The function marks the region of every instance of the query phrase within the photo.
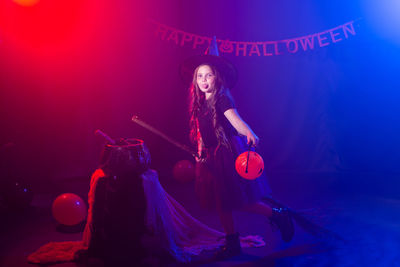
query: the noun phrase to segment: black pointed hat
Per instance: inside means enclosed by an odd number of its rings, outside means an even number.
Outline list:
[[[237,71],[234,65],[230,61],[225,58],[220,56],[215,35],[212,39],[209,47],[206,51],[204,55],[199,55],[193,56],[189,58],[183,62],[180,67],[180,72],[182,79],[186,82],[190,83],[192,82],[194,70],[201,64],[208,64],[216,67],[222,76],[226,87],[231,88],[236,84],[237,80]]]

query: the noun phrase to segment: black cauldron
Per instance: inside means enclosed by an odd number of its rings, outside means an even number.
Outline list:
[[[93,202],[88,202],[92,211],[91,232],[88,249],[88,255],[104,259],[105,266],[135,266],[144,256],[145,252],[141,242],[143,234],[146,230],[145,221],[145,215],[147,206],[145,194],[142,181],[140,175],[144,172],[149,169],[151,159],[149,151],[142,140],[136,139],[120,139],[115,145],[109,144],[105,145],[101,158],[100,167],[105,172],[106,176],[98,179],[97,183],[90,184],[96,186],[95,190],[89,190],[95,192]]]
[[[131,138],[133,139],[122,139],[115,144],[116,145],[110,144],[105,145],[100,162],[101,168],[111,175],[119,175],[133,172],[137,174],[141,174],[146,171],[150,167],[151,159],[150,153],[148,149],[143,140],[137,139]]]

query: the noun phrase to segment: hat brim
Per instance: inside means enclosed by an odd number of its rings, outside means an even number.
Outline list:
[[[237,71],[234,65],[227,59],[220,56],[208,55],[196,55],[198,56],[193,56],[189,58],[183,62],[180,67],[180,75],[184,82],[188,83],[188,84],[192,82],[194,70],[200,65],[205,64],[209,64],[216,67],[222,76],[226,86],[231,89],[235,85],[237,81],[237,75],[238,77]]]

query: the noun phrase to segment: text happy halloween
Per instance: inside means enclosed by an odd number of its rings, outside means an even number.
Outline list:
[[[274,56],[291,53],[292,54],[302,51],[312,50],[319,47],[324,47],[347,39],[351,36],[357,35],[354,26],[354,20],[331,29],[317,33],[300,37],[289,39],[273,41],[250,42],[240,41],[233,41],[218,39],[217,40],[220,52],[225,53],[232,53],[237,56]],[[200,48],[204,50],[208,47],[211,41],[211,37],[202,36],[186,32],[160,23],[150,19],[151,23],[156,26],[155,35],[165,41],[174,43],[181,46],[191,46],[193,50]]]

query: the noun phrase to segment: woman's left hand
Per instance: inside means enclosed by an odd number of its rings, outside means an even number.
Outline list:
[[[247,144],[252,146],[255,147],[257,146],[259,142],[259,138],[258,137],[255,133],[251,132],[250,132],[246,135],[247,137]]]

